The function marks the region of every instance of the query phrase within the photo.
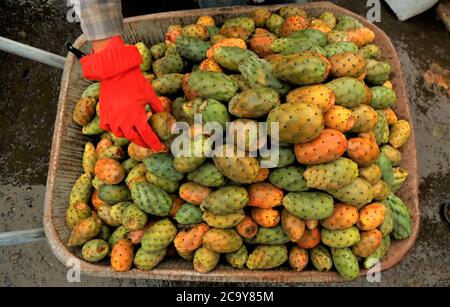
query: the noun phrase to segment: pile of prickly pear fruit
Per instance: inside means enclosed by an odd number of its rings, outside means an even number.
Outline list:
[[[109,262],[115,271],[128,271],[134,266],[140,270],[151,270],[165,258],[179,257],[193,263],[194,270],[203,273],[211,272],[221,262],[236,268],[269,269],[288,264],[295,271],[309,270],[328,271],[334,268],[344,279],[353,279],[360,275],[360,267],[371,268],[387,254],[391,239],[403,240],[411,235],[411,222],[407,207],[395,194],[406,180],[409,173],[401,166],[401,150],[411,134],[410,124],[395,114],[396,92],[389,80],[391,69],[374,42],[375,34],[352,17],[323,12],[320,16],[310,16],[298,6],[287,5],[274,14],[263,8],[256,9],[250,17],[235,17],[218,26],[212,16],[201,16],[195,24],[169,26],[165,41],[148,47],[142,41],[136,44],[143,57],[141,69],[161,100],[166,111],[154,114],[148,110],[149,124],[165,145],[163,152],[156,153],[100,129],[98,113],[99,83],[90,84],[76,104],[73,117],[89,140],[85,145],[82,163],[84,172],[74,183],[67,212],[67,224],[72,231],[67,245],[82,247],[82,257],[89,262]],[[214,121],[224,127],[228,121],[279,123],[279,163],[271,168],[261,167],[262,156],[233,158],[197,156],[175,156],[170,149],[174,137],[170,130],[176,121],[192,125],[196,114],[203,115],[203,124]],[[257,136],[247,134],[245,146],[223,145],[224,150],[245,152]],[[192,135],[202,134],[200,142],[208,140],[209,134],[193,130]]]

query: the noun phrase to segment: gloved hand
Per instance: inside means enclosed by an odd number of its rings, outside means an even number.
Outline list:
[[[155,151],[162,150],[162,145],[156,134],[152,130],[147,121],[145,106],[149,104],[154,112],[163,112],[163,107],[150,84],[144,77],[139,66],[142,62],[141,55],[135,46],[126,46],[121,38],[117,36],[110,39],[104,50],[81,58],[83,77],[92,80],[100,80],[100,127],[105,130],[113,132],[118,137],[124,137],[132,142]]]

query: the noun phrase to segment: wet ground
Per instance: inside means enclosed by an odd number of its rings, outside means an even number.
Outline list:
[[[421,232],[418,241],[407,257],[397,266],[382,274],[381,283],[369,284],[364,278],[345,284],[340,283],[335,285],[416,286],[450,286],[450,225],[446,224],[440,215],[440,205],[450,200],[450,100],[444,93],[425,87],[422,74],[435,62],[448,69],[450,65],[449,34],[443,24],[435,18],[434,10],[404,22],[398,21],[387,6],[383,4],[380,27],[391,37],[401,60],[406,81],[416,135],[420,177]],[[42,212],[48,164],[61,75],[61,71],[38,63],[0,52],[0,232],[41,227]],[[78,24],[66,22],[66,1],[47,0],[31,1],[4,0],[0,2],[0,35],[65,56],[65,42],[74,40],[81,33]],[[53,255],[45,242],[0,248],[0,286],[69,286],[66,277],[66,269]],[[155,1],[140,1],[137,7],[133,1],[122,1],[125,16],[196,7],[195,1],[181,1],[167,1],[155,8]],[[119,280],[96,278],[82,276],[80,286],[140,286],[205,285],[202,283]],[[368,9],[365,5],[366,1],[333,1],[364,16]],[[277,4],[284,1],[270,1]]]

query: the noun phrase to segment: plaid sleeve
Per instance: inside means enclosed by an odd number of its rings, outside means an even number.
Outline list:
[[[70,0],[74,5],[76,13],[81,21],[81,28],[88,41],[103,39],[114,36],[123,34],[123,20],[121,4],[121,0]]]

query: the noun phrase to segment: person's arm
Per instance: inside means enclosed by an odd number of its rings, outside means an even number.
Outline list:
[[[123,20],[121,4],[121,0],[70,0],[74,5],[77,14],[80,20],[82,31],[88,41],[91,41],[94,52],[99,52],[105,48],[110,38],[116,36],[121,36],[123,33]]]

